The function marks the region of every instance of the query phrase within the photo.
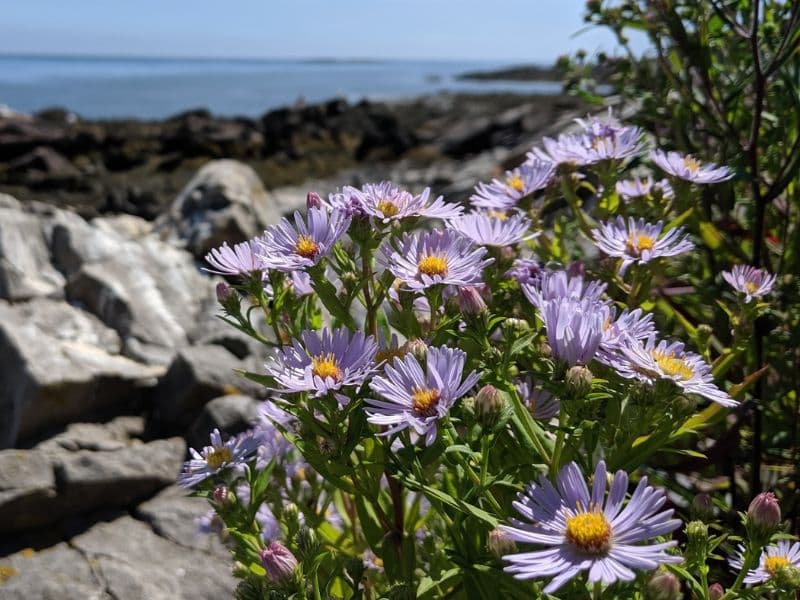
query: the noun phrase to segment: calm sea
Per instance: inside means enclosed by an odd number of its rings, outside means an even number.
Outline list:
[[[298,101],[317,102],[337,97],[355,101],[365,98],[382,100],[408,98],[440,91],[483,92],[557,93],[561,87],[556,82],[482,82],[458,81],[455,76],[466,71],[491,69],[507,66],[499,63],[420,61],[391,61],[359,62],[264,60],[179,59],[0,56],[0,103],[22,112],[32,112],[59,105],[87,118],[131,117],[144,118],[163,118],[191,108],[204,107],[219,115],[258,116],[271,109],[292,104]]]

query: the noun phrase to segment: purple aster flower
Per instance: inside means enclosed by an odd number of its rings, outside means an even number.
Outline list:
[[[755,267],[743,265],[735,265],[730,272],[724,271],[722,273],[723,278],[738,292],[745,294],[745,302],[749,303],[754,298],[760,298],[770,293],[772,290],[776,280],[776,275],[768,273],[767,271]]]
[[[524,381],[520,381],[515,386],[523,403],[528,409],[535,419],[544,421],[548,421],[559,413],[560,405],[559,400],[549,392],[544,389],[540,384],[528,376]]]
[[[213,249],[205,256],[206,262],[211,265],[213,269],[203,268],[209,272],[224,275],[232,275],[245,276],[255,273],[260,273],[266,268],[263,262],[257,257],[259,240],[255,239],[236,244],[232,248],[225,242],[221,247]]]
[[[178,484],[183,487],[194,487],[207,478],[217,474],[228,468],[242,467],[246,461],[253,457],[257,449],[258,441],[250,435],[234,436],[223,443],[218,429],[214,429],[210,435],[211,445],[205,447],[199,452],[192,448],[190,449],[191,459],[185,462],[181,473],[178,477]]]
[[[529,543],[546,547],[540,550],[506,555],[504,559],[512,564],[504,568],[520,580],[554,576],[543,592],[551,594],[582,571],[587,570],[589,583],[600,582],[609,585],[617,581],[632,581],[635,577],[635,570],[654,570],[661,564],[682,562],[682,557],[668,554],[666,550],[675,546],[677,542],[646,543],[654,538],[668,534],[680,526],[680,520],[672,518],[673,510],[660,510],[667,500],[664,492],[647,485],[647,477],[641,479],[627,505],[623,506],[628,484],[628,475],[622,470],[616,471],[606,497],[607,476],[605,463],[601,461],[596,465],[591,493],[578,466],[573,462],[562,468],[558,475],[555,488],[544,475],[519,495],[513,506],[527,521],[510,518],[510,526],[499,526],[518,543]]]
[[[535,258],[516,258],[511,268],[506,272],[505,276],[514,279],[520,284],[534,284],[538,281],[539,277],[542,272],[541,265]]]
[[[758,567],[749,571],[744,579],[744,583],[749,585],[767,582],[783,568],[789,568],[800,569],[800,542],[791,542],[787,540],[780,540],[775,544],[769,545],[762,551]],[[744,547],[739,544],[737,554],[729,558],[729,563],[735,570],[740,571],[744,565],[743,557]]]
[[[368,215],[375,218],[384,223],[405,218],[425,216],[429,218],[448,219],[456,217],[462,213],[462,207],[444,202],[442,195],[431,202],[430,197],[431,191],[426,187],[421,194],[416,196],[388,181],[376,184],[366,184],[360,189],[347,186],[339,193],[331,194],[329,198],[329,205],[335,208],[349,208],[354,202],[359,205],[361,214]]]
[[[361,332],[350,333],[347,328],[338,328],[332,331],[325,327],[321,333],[311,330],[304,331],[299,339],[294,339],[291,344],[279,349],[266,363],[267,372],[274,377],[280,387],[276,391],[285,393],[310,392],[315,397],[320,397],[348,386],[360,387],[376,370],[375,359],[378,347],[374,338]],[[347,403],[347,397],[337,393],[337,399],[343,403]]]
[[[494,179],[489,183],[479,183],[475,189],[475,193],[470,198],[470,202],[477,208],[502,211],[512,208],[523,198],[546,187],[554,175],[555,166],[552,162],[533,157],[515,169],[506,172],[503,179]]]
[[[344,211],[335,209],[329,213],[323,208],[310,208],[304,221],[299,211],[294,214],[294,225],[285,217],[280,224],[268,227],[262,238],[258,239],[258,257],[267,267],[286,272],[290,272],[313,266],[329,253],[334,244],[348,229],[351,219]]]
[[[222,534],[225,528],[224,523],[215,510],[212,509],[201,515],[194,518],[194,523],[197,529],[197,533],[201,535]]]
[[[479,375],[474,371],[461,380],[466,356],[463,351],[446,347],[431,347],[426,351],[426,370],[411,353],[394,360],[391,365],[386,365],[384,374],[373,379],[369,387],[383,399],[365,398],[367,420],[372,424],[390,427],[381,435],[389,435],[410,427],[418,434],[425,437],[426,445],[431,445],[437,437],[437,421],[446,415],[455,402],[470,390],[478,381]]]
[[[488,251],[484,248],[477,248],[466,238],[452,231],[433,230],[429,232],[404,235],[397,248],[388,243],[384,244],[378,257],[378,262],[403,282],[406,287],[417,292],[438,284],[450,284],[459,286],[479,282],[483,268],[494,260],[483,258]]]
[[[528,240],[537,237],[541,232],[531,233],[529,229],[531,225],[531,220],[519,212],[509,215],[496,211],[488,212],[474,211],[470,213],[448,221],[448,225],[477,244],[487,246],[509,246],[524,240]]]
[[[702,396],[725,407],[731,407],[739,404],[714,384],[710,366],[697,354],[685,350],[683,343],[679,342],[669,343],[663,340],[656,344],[655,336],[651,335],[645,342],[628,338],[628,343],[619,349],[619,356],[613,360],[611,366],[623,377],[653,383],[660,379],[672,381],[685,392]]]
[[[557,301],[586,301],[594,303],[604,303],[601,298],[607,287],[605,283],[597,281],[585,282],[582,275],[571,276],[567,271],[542,271],[539,277],[531,283],[521,283],[522,290],[528,300],[542,312],[547,302],[552,300]]]
[[[623,347],[628,345],[630,339],[643,341],[656,333],[652,314],[643,312],[639,307],[632,311],[625,309],[616,318],[616,308],[612,306],[609,310],[609,317],[604,326],[603,340],[600,347],[599,359],[605,364],[610,365]]]
[[[653,162],[664,171],[670,175],[697,184],[713,184],[731,179],[735,174],[727,167],[723,166],[719,167],[713,162],[705,165],[690,155],[682,155],[674,151],[666,152],[658,149],[651,152],[650,157]]]
[[[621,160],[641,154],[646,147],[641,129],[634,126],[623,126],[610,116],[607,123],[591,116],[587,122],[581,119],[575,119],[584,129],[583,133],[561,134],[557,139],[543,138],[544,151],[537,149],[527,155],[531,158],[536,157],[556,163],[572,163],[578,165],[588,165],[607,160]]]
[[[635,220],[631,216],[627,222],[619,215],[615,221],[601,223],[599,229],[592,230],[593,237],[598,248],[610,256],[621,258],[622,262],[619,271],[622,276],[631,264],[645,264],[650,261],[658,258],[676,256],[694,248],[694,244],[688,240],[688,236],[680,237],[684,233],[682,228],[672,229],[659,239],[664,224],[660,221],[655,224],[648,224],[642,219]]]
[[[604,336],[604,327],[609,311],[608,306],[587,300],[576,301],[563,299],[546,301],[541,312],[549,344],[555,357],[566,362],[571,366],[587,364],[597,353]]]
[[[670,199],[674,197],[674,191],[669,183],[665,178],[659,181],[655,181],[648,176],[643,178],[635,178],[628,180],[618,181],[615,186],[617,192],[621,198],[628,201],[643,198],[651,195],[656,189],[660,190],[662,198]]]
[[[263,469],[274,460],[281,462],[292,448],[292,444],[283,436],[282,429],[288,429],[294,424],[295,418],[269,399],[259,404],[258,413],[258,418],[252,430],[252,435],[258,442],[256,469]]]
[[[266,571],[268,577],[271,581],[278,582],[286,580],[292,576],[299,563],[296,558],[289,549],[278,542],[273,541],[265,548],[260,551],[259,555],[262,565]]]

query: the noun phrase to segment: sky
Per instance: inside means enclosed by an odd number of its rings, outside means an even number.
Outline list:
[[[0,54],[47,54],[259,58],[458,59],[550,63],[561,54],[583,48],[591,52],[614,50],[612,35],[597,29],[575,36],[585,25],[581,19],[585,0],[16,0],[0,19]]]

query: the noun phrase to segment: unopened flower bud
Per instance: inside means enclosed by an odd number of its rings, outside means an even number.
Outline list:
[[[267,572],[268,577],[273,581],[277,582],[282,581],[292,576],[298,564],[297,560],[290,550],[278,542],[272,541],[267,547],[260,551],[259,555],[262,565]]]
[[[215,502],[221,505],[224,505],[235,499],[235,497],[226,485],[217,485],[212,492],[212,497]]]
[[[795,591],[800,589],[800,570],[790,564],[778,568],[772,576],[771,579],[777,589],[791,590]]]
[[[505,556],[517,552],[517,545],[511,536],[500,528],[495,528],[489,532],[487,545],[489,550],[493,557],[499,561]]]
[[[708,596],[709,600],[720,600],[725,594],[725,590],[723,586],[719,583],[714,583],[708,587]]]
[[[301,526],[296,536],[296,542],[299,553],[304,560],[312,559],[318,553],[320,545],[316,532],[312,529],[306,526]]]
[[[772,492],[762,492],[755,497],[750,504],[747,512],[748,524],[755,534],[761,536],[769,536],[777,530],[781,521],[781,512],[780,507],[775,496]]]
[[[708,551],[708,528],[706,524],[701,521],[695,520],[689,523],[686,530],[687,540],[685,555],[686,560],[690,564],[702,564],[706,559]]]
[[[427,353],[427,346],[423,339],[415,338],[407,341],[405,345],[406,351],[414,356],[420,363],[424,363],[426,361]]]
[[[504,321],[503,325],[507,329],[513,331],[521,332],[526,331],[530,329],[530,324],[526,320],[517,318],[509,318]]]
[[[539,353],[543,358],[548,358],[552,356],[552,349],[548,342],[541,342],[538,347]]]
[[[514,247],[510,246],[503,246],[500,250],[500,258],[504,261],[509,262],[515,259],[517,255],[517,252]]]
[[[463,286],[458,289],[458,304],[461,311],[467,315],[476,315],[481,313],[486,310],[487,306],[484,300],[476,287],[472,286]]]
[[[299,516],[299,512],[298,507],[295,503],[291,502],[283,506],[282,513],[282,518],[289,523],[296,523]]]
[[[576,397],[580,397],[584,396],[590,391],[593,379],[593,374],[586,366],[577,365],[570,368],[565,375],[565,381],[571,393]]]
[[[666,571],[661,571],[652,576],[646,585],[645,590],[645,596],[646,600],[676,600],[682,597],[680,587],[680,583],[676,576]]]
[[[219,282],[216,286],[216,295],[218,302],[223,303],[227,300],[231,292],[231,288],[224,282]]]
[[[311,191],[307,193],[306,205],[307,203],[307,209],[323,207],[323,203],[321,197],[315,192]]]
[[[706,493],[700,493],[694,497],[689,508],[692,519],[706,522],[712,519],[714,507],[711,497]]]
[[[504,401],[499,391],[493,385],[484,385],[478,392],[475,398],[475,413],[477,418],[484,427],[492,427],[497,421],[504,407]]]

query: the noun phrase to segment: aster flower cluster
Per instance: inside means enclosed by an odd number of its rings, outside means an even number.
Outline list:
[[[243,375],[262,384],[265,398],[257,419],[245,433],[212,432],[208,446],[190,452],[178,482],[209,501],[211,512],[199,523],[204,532],[219,532],[232,548],[245,597],[384,597],[402,587],[423,597],[454,597],[468,587],[473,597],[673,597],[682,584],[697,597],[712,598],[705,565],[723,540],[710,541],[707,523],[694,517],[675,485],[659,488],[675,464],[662,459],[666,451],[688,452],[693,437],[721,424],[725,409],[736,407],[749,388],[740,369],[730,369],[739,354],[742,325],[764,308],[777,280],[765,270],[738,265],[720,275],[698,267],[702,247],[715,230],[694,212],[674,213],[696,200],[697,186],[730,180],[732,171],[670,152],[649,151],[641,129],[620,123],[611,115],[578,119],[574,130],[543,141],[523,163],[475,187],[467,209],[426,189],[413,192],[391,181],[344,187],[324,197],[309,192],[307,207],[248,241],[210,251],[207,270],[226,279],[218,294],[225,321],[266,346],[262,367]],[[777,538],[774,498],[761,498],[746,519],[732,590],[791,584],[799,549]],[[731,315],[735,340],[725,347],[729,334],[707,335],[706,313],[680,296],[723,281],[732,286],[717,295],[720,317]],[[689,516],[685,544],[672,537]],[[661,180],[643,166],[649,162],[667,175]],[[715,445],[713,434],[692,455]]]

